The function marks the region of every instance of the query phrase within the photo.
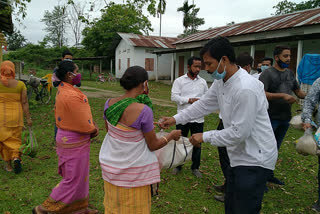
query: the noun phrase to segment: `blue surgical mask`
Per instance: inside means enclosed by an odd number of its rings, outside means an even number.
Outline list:
[[[270,67],[266,65],[262,65],[261,68],[261,72],[262,72],[269,68]]]
[[[221,61],[222,60],[220,60],[216,70],[211,74],[213,78],[213,79],[220,80],[220,79],[224,79],[224,77],[226,76],[226,72],[224,67],[224,71],[220,74],[218,71]]]
[[[289,64],[285,63],[281,60],[279,58],[279,62],[278,60],[277,62],[279,66],[279,67],[284,68],[288,68],[289,66]]]

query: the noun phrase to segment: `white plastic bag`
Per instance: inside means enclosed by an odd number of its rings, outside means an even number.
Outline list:
[[[293,117],[292,118],[289,123],[290,123],[290,125],[294,128],[303,130],[303,126],[302,125],[303,123],[301,118],[301,114],[297,115]]]
[[[299,154],[308,155],[316,155],[317,153],[317,145],[313,135],[311,129],[307,129],[302,137],[298,139],[298,141],[296,145],[296,149]]]
[[[179,141],[175,141],[173,140],[169,141],[167,145],[160,149],[155,151],[156,154],[159,162],[160,166],[161,169],[165,168],[166,169],[174,168],[183,164],[188,160],[190,160],[192,156],[193,145],[190,143],[188,138],[184,137],[180,137]],[[161,131],[156,134],[159,139],[163,136],[167,135],[168,133]]]

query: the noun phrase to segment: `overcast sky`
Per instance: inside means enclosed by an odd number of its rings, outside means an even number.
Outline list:
[[[193,1],[200,10],[197,17],[205,19],[205,24],[199,27],[199,30],[204,30],[213,27],[223,26],[232,21],[238,23],[268,17],[276,10],[272,8],[281,0],[268,0],[264,1],[260,0],[188,0],[190,5]],[[59,0],[31,0],[31,3],[27,4],[27,16],[23,21],[23,26],[15,23],[15,27],[19,29],[29,42],[36,43],[44,38],[46,32],[44,31],[45,25],[40,21],[43,17],[45,10],[52,11],[54,6],[58,5]],[[183,14],[177,12],[177,8],[183,5],[184,0],[167,0],[167,5],[166,12],[163,16],[162,23],[162,36],[174,37],[183,32],[183,27],[182,22]],[[149,15],[150,20],[155,31],[150,33],[152,35],[159,35],[159,19]],[[69,38],[69,45],[73,45],[74,42],[70,33]],[[117,3],[122,3],[124,0],[113,0]],[[99,17],[101,13],[97,12],[93,16]],[[299,0],[292,0],[295,2],[302,2]],[[86,0],[74,0],[83,2]],[[102,3],[96,7],[102,7]],[[99,2],[98,0],[94,2]]]

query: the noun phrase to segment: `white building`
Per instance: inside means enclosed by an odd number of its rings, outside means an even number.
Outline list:
[[[151,36],[140,35],[129,33],[117,33],[121,38],[120,42],[116,48],[115,54],[115,58],[116,78],[121,78],[127,68],[131,66],[137,65],[143,67],[147,70],[150,80],[170,79],[171,77],[172,57],[172,53],[162,55],[160,54],[154,54],[153,52],[157,50],[173,50],[175,47],[174,42],[178,40],[178,38]]]

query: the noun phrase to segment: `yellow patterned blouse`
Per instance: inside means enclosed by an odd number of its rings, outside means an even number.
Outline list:
[[[9,127],[14,127],[23,126],[23,111],[21,101],[21,92],[27,89],[25,85],[22,81],[18,81],[18,85],[14,88],[10,88],[6,87],[0,82],[0,126]]]

